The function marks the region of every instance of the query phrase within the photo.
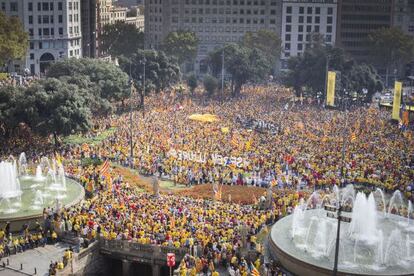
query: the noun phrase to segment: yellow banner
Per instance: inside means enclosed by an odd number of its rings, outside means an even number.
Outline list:
[[[401,99],[402,83],[400,82],[395,82],[394,94],[393,107],[392,115],[392,119],[396,120],[400,120],[400,111]]]
[[[328,80],[327,87],[326,104],[329,106],[334,106],[335,94],[335,86],[336,76],[336,72],[332,71],[328,71]]]

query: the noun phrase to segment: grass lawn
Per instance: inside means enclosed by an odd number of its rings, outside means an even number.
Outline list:
[[[98,135],[94,137],[89,138],[82,135],[83,134],[70,135],[64,138],[63,139],[63,143],[66,144],[77,145],[87,143],[85,144],[91,145],[95,145],[100,143],[104,140],[106,139],[116,131],[116,127],[111,127]]]

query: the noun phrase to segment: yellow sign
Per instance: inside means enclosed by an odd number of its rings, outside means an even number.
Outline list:
[[[393,107],[392,115],[392,119],[396,120],[400,120],[400,111],[401,99],[402,83],[400,82],[395,82],[394,94]]]
[[[188,117],[191,120],[203,122],[215,122],[219,120],[217,116],[212,114],[193,114]]]
[[[332,71],[328,71],[328,80],[327,87],[326,104],[329,106],[334,106],[335,94],[335,86],[336,76],[336,72]]]

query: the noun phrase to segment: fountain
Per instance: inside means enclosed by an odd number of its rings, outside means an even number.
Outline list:
[[[2,161],[1,163],[0,161],[0,198],[10,198],[20,196],[22,192],[21,189],[19,180],[16,173],[17,171],[17,167],[16,162],[15,160],[12,164],[11,162],[6,162]]]
[[[69,206],[77,203],[84,197],[84,189],[75,181],[66,177],[63,166],[52,159],[51,163],[47,157],[42,158],[40,164],[34,165],[36,173],[33,175],[28,175],[28,165],[26,157],[22,152],[17,162],[12,156],[6,161],[0,162],[0,222],[11,221],[27,221],[33,218],[38,218],[42,216],[42,209],[49,206],[54,206],[57,199],[62,206]],[[47,175],[43,175],[43,168],[48,171]]]
[[[319,198],[321,203],[311,204],[316,209],[309,209],[310,205],[302,199],[295,208],[292,215],[282,218],[273,226],[270,236],[270,250],[285,267],[296,275],[331,275],[333,269],[337,224],[337,220],[327,216],[327,212],[323,208],[324,203],[335,207],[339,203],[343,206],[352,206],[352,212],[343,211],[341,215],[350,218],[350,223],[341,222],[341,229],[338,268],[338,275],[414,275],[414,257],[411,253],[414,248],[412,235],[414,235],[413,222],[410,216],[413,208],[411,202],[405,203],[400,191],[395,191],[388,201],[382,191],[378,190],[368,195],[356,191],[351,184],[343,189],[334,188],[333,193],[323,196],[312,195],[312,201]],[[400,216],[395,213],[407,207],[408,215]],[[377,205],[376,198],[381,203]]]
[[[36,182],[42,182],[46,179],[45,178],[42,174],[42,168],[39,164],[36,168],[36,172],[35,176],[33,180]]]

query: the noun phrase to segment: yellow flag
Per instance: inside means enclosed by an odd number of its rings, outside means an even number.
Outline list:
[[[328,71],[328,80],[327,87],[326,104],[329,106],[334,106],[335,92],[335,86],[336,76],[336,72],[332,71]]]
[[[402,83],[400,82],[395,82],[394,95],[393,108],[392,115],[392,119],[400,121],[400,113],[401,97]]]

